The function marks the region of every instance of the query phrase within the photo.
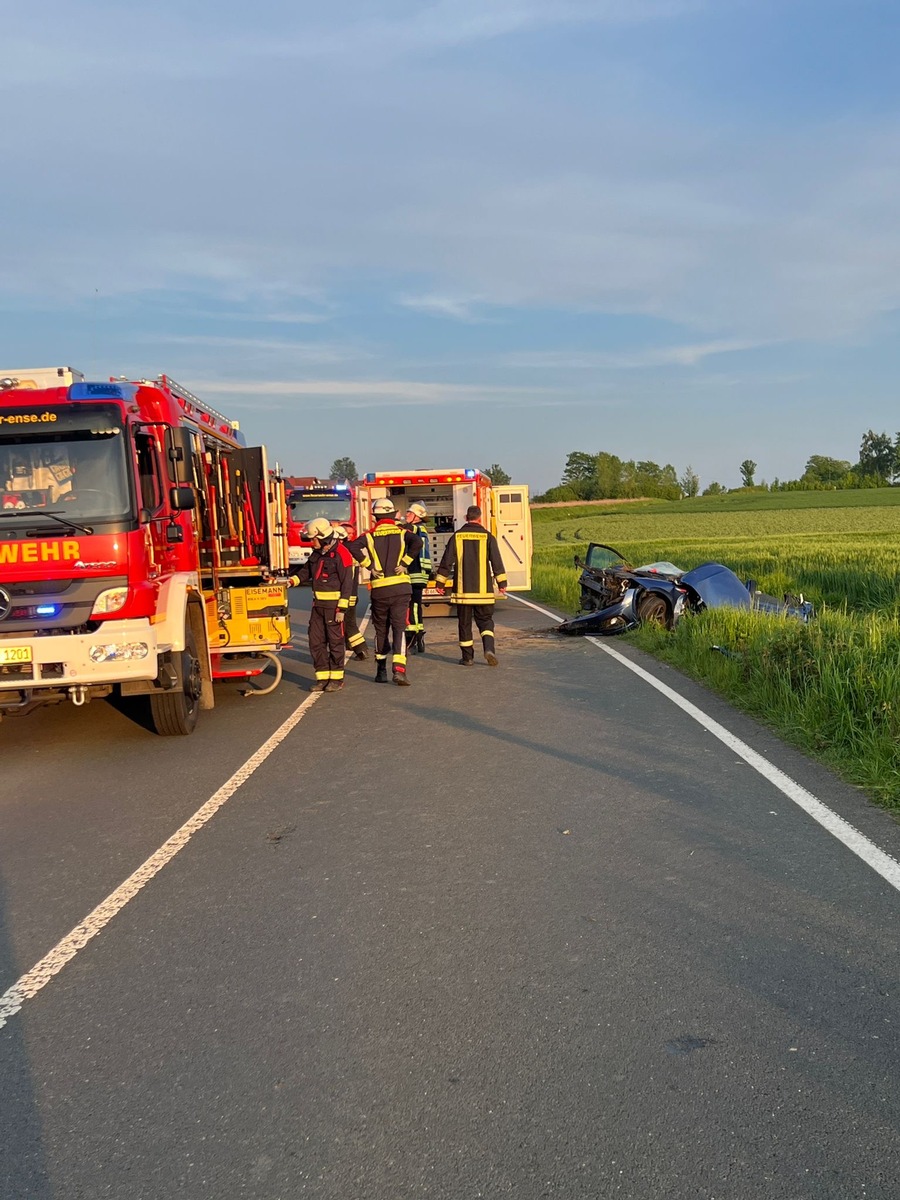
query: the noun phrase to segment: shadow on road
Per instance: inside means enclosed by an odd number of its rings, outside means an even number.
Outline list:
[[[417,716],[463,732],[480,734],[517,747],[556,758],[576,766],[582,767],[608,775],[610,770],[609,763],[599,760],[595,757],[588,757],[563,749],[557,745],[536,742],[503,730],[458,711],[429,705],[417,709]]]
[[[53,1200],[53,1189],[49,1179],[43,1149],[42,1123],[34,1088],[26,1038],[21,1013],[9,1018],[5,1026],[0,1027],[0,1078],[2,1085],[0,1096],[0,1197],[4,1200]],[[3,884],[0,878],[0,995],[16,981],[21,972],[21,966],[16,961],[11,942],[8,911]]]

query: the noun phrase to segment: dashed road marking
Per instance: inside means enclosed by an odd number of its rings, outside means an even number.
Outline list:
[[[900,863],[771,762],[674,690],[609,645],[596,638],[587,636],[587,640],[648,683],[724,744],[861,859],[900,892]],[[564,619],[556,614],[519,596],[508,594],[512,598],[559,623]]]

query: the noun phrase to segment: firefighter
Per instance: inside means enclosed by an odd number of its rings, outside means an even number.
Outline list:
[[[460,665],[472,665],[474,661],[473,616],[481,637],[485,660],[491,668],[497,666],[493,616],[495,599],[492,585],[495,581],[502,596],[506,594],[507,578],[497,540],[482,524],[482,509],[474,504],[467,509],[466,522],[448,540],[436,577],[437,586],[442,592],[448,583],[452,584],[451,602],[456,603],[461,654]]]
[[[413,533],[402,529],[397,523],[394,502],[388,498],[380,498],[373,502],[374,527],[350,544],[350,551],[370,572],[370,604],[375,632],[376,683],[387,683],[387,658],[392,655],[392,682],[401,686],[409,686],[404,642],[411,592],[409,569],[411,563],[421,551],[422,539]]]
[[[355,659],[363,661],[368,658],[367,648],[364,635],[360,631],[357,618],[358,590],[359,586],[359,564],[354,558],[353,579],[353,589],[351,594],[349,606],[344,617],[343,627],[345,648],[353,654]],[[347,528],[343,525],[338,524],[333,527],[336,540],[343,542],[348,538]]]
[[[423,594],[425,587],[432,572],[432,562],[430,554],[430,541],[426,527],[427,507],[419,501],[413,501],[408,507],[404,524],[407,529],[422,538],[422,550],[410,565],[411,598],[408,623],[406,630],[406,647],[409,654],[424,653],[425,649]]]
[[[344,676],[344,619],[350,605],[355,563],[345,545],[335,537],[331,522],[321,517],[310,521],[306,528],[306,536],[314,545],[309,560],[296,571],[300,582],[312,585],[313,599],[308,632],[309,647],[315,672],[315,681],[310,690],[314,692],[334,692],[342,689]]]

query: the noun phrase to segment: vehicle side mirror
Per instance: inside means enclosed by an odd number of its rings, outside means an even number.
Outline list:
[[[193,450],[191,433],[187,428],[180,426],[168,429],[166,437],[169,477],[175,483],[179,485],[189,484],[192,479],[192,454]]]
[[[193,487],[188,484],[180,484],[171,488],[169,494],[170,506],[173,511],[190,511],[195,509],[196,505],[196,498]]]
[[[584,563],[582,559],[579,555],[574,555],[574,565],[577,567],[583,567]]]

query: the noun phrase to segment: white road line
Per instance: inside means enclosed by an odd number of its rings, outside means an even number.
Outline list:
[[[752,767],[900,892],[900,863],[781,770],[678,693],[610,646],[593,637],[587,640],[630,670],[670,700]],[[563,618],[517,595],[509,596],[559,623]]]
[[[0,998],[0,1029],[59,972],[156,876],[253,774],[297,725],[320,697],[321,693],[312,693],[306,697],[282,724],[236,772],[153,854],[131,875],[43,957],[33,968],[19,978]],[[365,632],[368,621],[368,614],[359,627]]]

